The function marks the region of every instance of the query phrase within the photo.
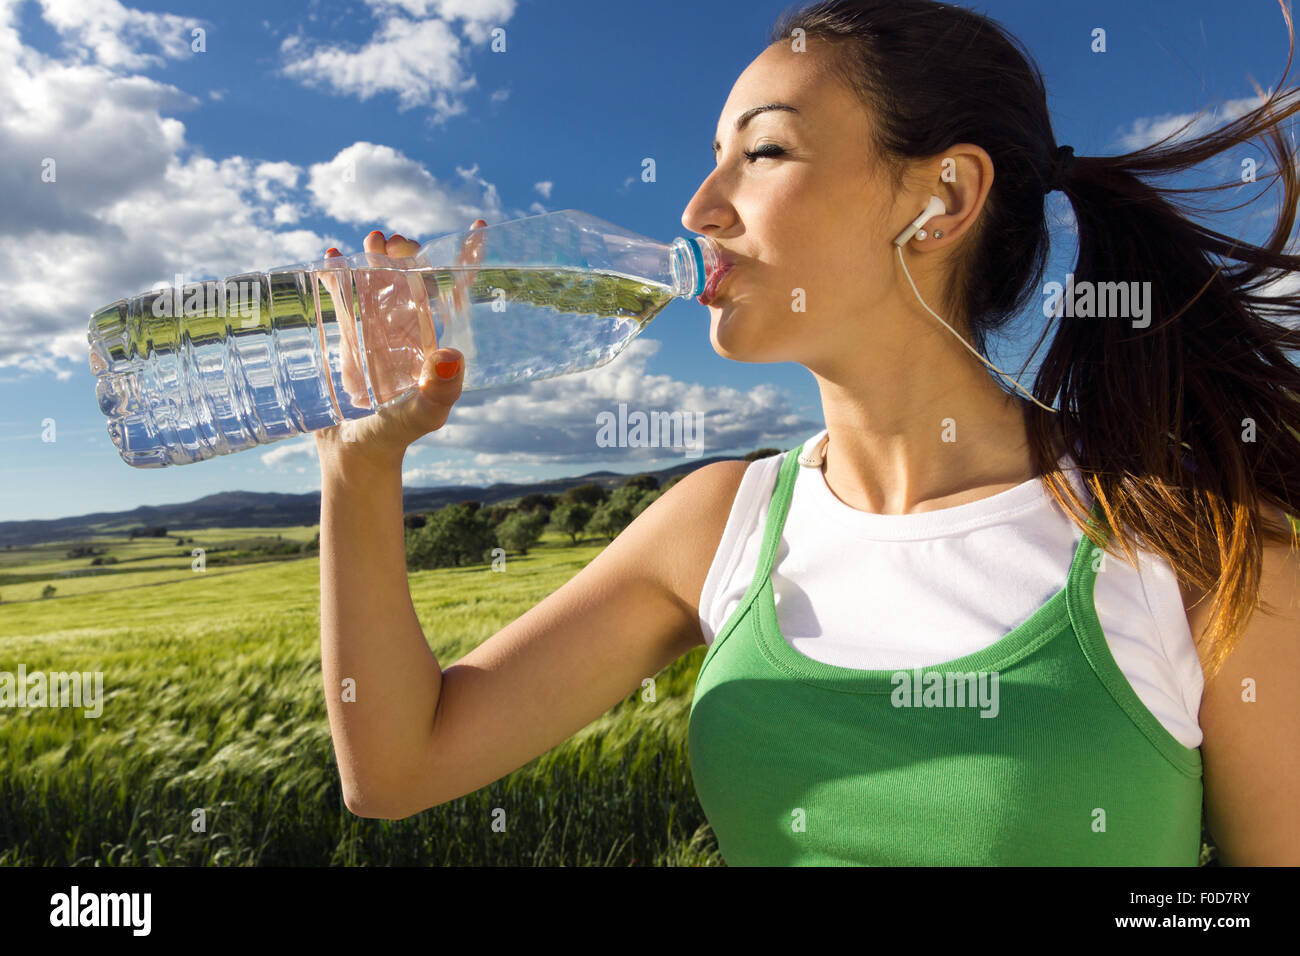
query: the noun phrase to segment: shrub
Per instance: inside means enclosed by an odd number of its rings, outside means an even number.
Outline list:
[[[424,527],[408,532],[406,539],[407,565],[410,570],[460,566],[484,563],[492,549],[498,546],[494,531],[474,502],[447,506],[428,515]]]
[[[562,496],[560,500],[576,504],[586,504],[594,509],[608,497],[608,492],[600,485],[593,483],[589,483],[569,488]]]
[[[550,518],[551,525],[558,531],[569,535],[573,544],[577,543],[578,536],[585,528],[592,517],[594,510],[592,506],[582,503],[562,499],[551,513]]]
[[[641,474],[628,479],[622,487],[629,488],[639,489],[643,491],[653,491],[659,489],[659,482],[657,478],[652,475],[646,474]]]
[[[530,512],[512,511],[495,529],[500,546],[508,550],[516,550],[525,555],[528,548],[534,546],[540,538],[546,521],[546,516],[542,511]]]

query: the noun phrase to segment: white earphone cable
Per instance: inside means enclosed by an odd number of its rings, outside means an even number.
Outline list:
[[[918,300],[925,309],[956,336],[959,341],[973,354],[988,366],[1009,381],[1032,401],[1049,412],[1058,413],[1057,409],[1044,404],[1022,387],[1019,383],[989,361],[977,351],[954,329],[925,303],[910,274],[903,257],[902,245],[896,245],[899,260],[910,285]]]

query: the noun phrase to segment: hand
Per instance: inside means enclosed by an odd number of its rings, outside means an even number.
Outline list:
[[[365,238],[363,247],[370,270],[351,272],[353,282],[344,282],[345,273],[320,275],[320,282],[335,307],[342,341],[340,372],[345,393],[338,396],[340,403],[350,401],[354,407],[370,408],[352,308],[352,284],[366,319],[366,355],[384,354],[389,362],[368,361],[372,387],[381,405],[416,381],[419,387],[398,403],[369,416],[319,430],[314,433],[321,462],[346,454],[399,465],[409,443],[445,424],[452,405],[460,397],[465,357],[457,349],[438,349],[432,310],[464,310],[475,271],[459,272],[448,295],[431,297],[421,275],[402,272],[420,245],[397,234],[387,239],[377,229]],[[487,223],[481,219],[474,221],[456,265],[463,266],[479,258],[482,242],[476,231]],[[326,254],[327,260],[342,256],[332,247]],[[401,367],[401,356],[408,356],[407,367]],[[452,373],[446,379],[438,375],[439,370]],[[389,367],[396,356],[398,368]]]

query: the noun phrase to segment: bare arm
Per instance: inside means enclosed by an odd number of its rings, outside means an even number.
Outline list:
[[[419,746],[431,729],[441,684],[441,669],[426,641],[412,605],[406,573],[400,463],[384,467],[356,457],[322,461],[320,556],[322,673],[329,719],[346,805],[356,813],[376,803],[376,796],[391,791],[404,756]],[[351,683],[353,701],[345,701],[345,679]]]
[[[1300,557],[1285,544],[1264,543],[1259,598],[1273,613],[1257,608],[1219,674],[1206,685],[1199,714],[1203,733],[1204,782],[1207,823],[1224,865],[1300,865],[1300,699]],[[1246,697],[1247,681],[1256,688],[1253,698]]]

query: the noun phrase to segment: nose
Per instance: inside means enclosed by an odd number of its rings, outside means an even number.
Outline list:
[[[720,196],[713,173],[702,184],[684,209],[681,219],[684,229],[700,234],[708,234],[710,230],[724,230],[734,218],[734,211],[728,202]]]

